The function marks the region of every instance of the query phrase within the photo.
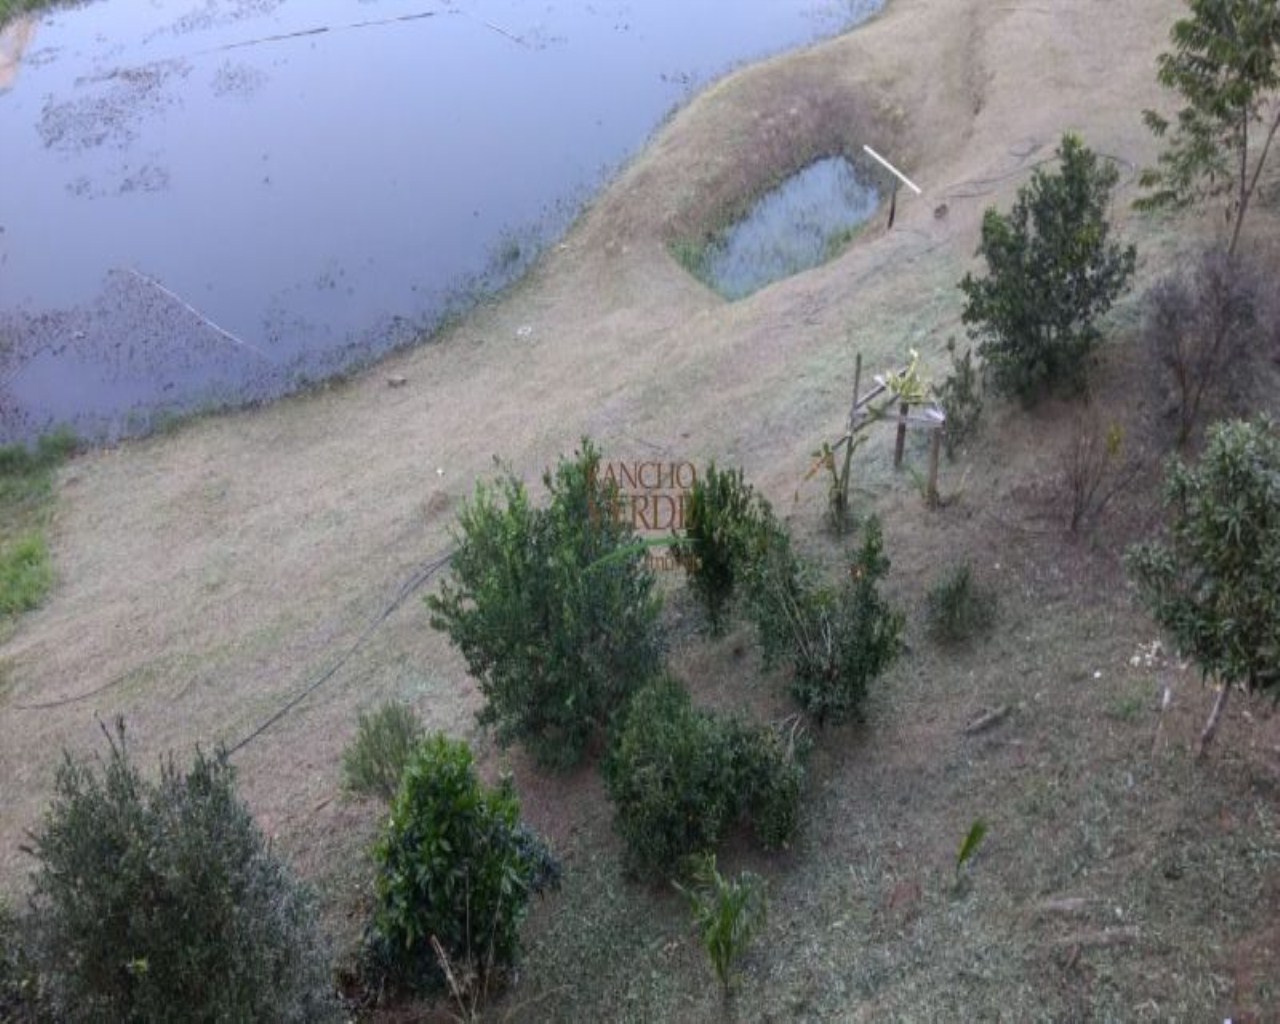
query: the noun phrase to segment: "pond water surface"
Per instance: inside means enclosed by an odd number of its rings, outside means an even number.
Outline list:
[[[64,422],[90,437],[146,430],[158,414],[272,397],[406,343],[472,295],[515,279],[677,103],[729,67],[844,30],[869,15],[883,0],[410,0],[103,0],[10,27],[0,51],[0,140],[5,180],[0,195],[0,441],[27,437]]]
[[[814,162],[760,198],[746,216],[708,246],[702,260],[703,277],[720,293],[731,300],[743,298],[768,284],[824,263],[875,211],[880,201],[880,191],[844,157],[836,156]]]

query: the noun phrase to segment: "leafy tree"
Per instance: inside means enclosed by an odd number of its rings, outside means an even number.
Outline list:
[[[312,1021],[328,1019],[336,1008],[329,999],[327,966],[316,932],[311,900],[271,850],[233,786],[233,769],[222,752],[211,759],[199,753],[185,775],[166,761],[158,783],[144,779],[127,757],[123,722],[119,720],[102,775],[67,755],[56,776],[56,798],[29,851],[37,858],[31,919],[36,930],[35,957],[54,1019],[96,1021]]]
[[[509,779],[491,790],[477,778],[468,744],[437,734],[420,744],[406,770],[385,830],[374,851],[377,870],[374,928],[377,955],[393,978],[409,986],[443,987],[445,967],[432,946],[432,938],[469,985],[486,986],[492,975],[513,965],[519,950],[519,928],[527,912],[529,896],[559,885],[560,868],[543,841],[520,822],[518,801]]]
[[[444,630],[461,651],[487,700],[480,721],[496,725],[499,742],[523,739],[542,764],[565,767],[578,762],[593,732],[660,666],[660,651],[656,629],[659,600],[631,524],[614,515],[616,488],[597,476],[600,455],[585,438],[580,451],[543,477],[551,498],[547,508],[534,508],[522,483],[509,473],[492,485],[481,484],[459,517],[458,550],[453,559],[451,577],[439,594],[427,597],[433,627]]]
[[[1031,402],[1052,386],[1078,391],[1084,387],[1090,356],[1101,337],[1094,323],[1125,289],[1135,268],[1136,251],[1108,241],[1107,205],[1119,175],[1113,165],[1105,164],[1074,135],[1066,134],[1057,152],[1062,169],[1056,174],[1037,169],[1028,185],[1020,188],[1013,208],[1007,217],[991,207],[985,212],[978,252],[987,260],[988,276],[978,280],[968,273],[959,284],[967,299],[962,317],[997,388]]]
[[[1176,115],[1176,126],[1155,168],[1144,171],[1139,184],[1154,191],[1138,201],[1139,208],[1183,207],[1214,196],[1228,195],[1228,217],[1232,224],[1228,255],[1235,253],[1243,222],[1280,122],[1280,107],[1268,106],[1280,84],[1280,0],[1189,0],[1190,17],[1176,21],[1170,33],[1176,51],[1159,56],[1157,76],[1159,83],[1178,92],[1186,104]],[[1160,138],[1169,133],[1170,121],[1149,109],[1143,115],[1145,123]],[[1254,126],[1265,132],[1258,148]]]
[[[1221,688],[1200,740],[1202,757],[1212,739],[1232,687],[1240,683],[1250,690],[1276,690],[1280,680],[1280,441],[1273,423],[1265,419],[1251,423],[1236,421],[1213,426],[1199,463],[1191,467],[1176,459],[1170,462],[1165,483],[1165,503],[1171,512],[1167,538],[1138,545],[1127,553],[1127,567],[1157,622],[1172,634],[1179,649],[1196,660],[1205,676],[1216,678]]]

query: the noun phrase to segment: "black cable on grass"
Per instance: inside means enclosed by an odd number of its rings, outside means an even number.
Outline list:
[[[990,177],[959,182],[942,190],[940,194],[947,199],[972,198],[993,194],[1000,183],[1059,160],[1055,154],[1027,163],[1021,163],[1012,170]],[[1122,157],[1107,153],[1094,151],[1096,156],[1116,164],[1125,169],[1126,177],[1119,183],[1122,188],[1131,183],[1137,175],[1137,166],[1132,162]],[[959,191],[966,188],[972,189],[968,191]]]
[[[425,564],[406,582],[397,595],[369,624],[348,650],[303,689],[244,738],[226,750],[227,756],[234,755],[282,719],[285,715],[336,674],[377,629],[388,618],[415,592],[423,586],[439,571],[451,562],[456,551],[452,550]]]
[[[414,593],[427,583],[434,575],[451,562],[456,551],[452,550],[423,564],[402,587],[395,597],[370,623],[350,647],[331,665],[247,736],[226,751],[228,755],[236,753],[262,734],[323,684],[333,677],[382,624]],[[88,692],[51,701],[12,706],[18,711],[50,710],[84,701],[101,694],[134,677],[136,670],[129,671]]]
[[[132,678],[137,669],[131,669],[108,682],[88,692],[46,702],[13,705],[13,710],[20,711],[48,710],[80,702],[100,694]]]

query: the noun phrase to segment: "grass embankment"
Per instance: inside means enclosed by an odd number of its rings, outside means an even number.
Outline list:
[[[54,470],[76,447],[76,439],[70,432],[57,432],[41,438],[33,450],[21,444],[0,447],[0,642],[7,638],[16,615],[38,607],[52,585],[53,575],[44,531],[52,508]]]
[[[0,27],[20,14],[54,6],[64,0],[0,0]]]

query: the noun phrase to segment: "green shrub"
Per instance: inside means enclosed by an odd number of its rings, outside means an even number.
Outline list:
[[[0,615],[21,613],[38,607],[52,586],[53,574],[46,542],[41,534],[29,534],[8,545],[0,545]]]
[[[1280,436],[1274,423],[1264,417],[1254,422],[1234,421],[1211,426],[1203,454],[1196,465],[1170,460],[1163,491],[1168,517],[1167,536],[1135,546],[1126,553],[1126,567],[1156,621],[1169,632],[1179,650],[1196,662],[1205,677],[1221,683],[1219,699],[1201,737],[1201,754],[1205,754],[1233,686],[1280,693],[1277,653],[1280,649]]]
[[[211,759],[198,752],[190,771],[181,774],[170,759],[162,765],[159,782],[146,781],[128,759],[121,720],[101,775],[68,755],[57,772],[55,800],[29,851],[37,858],[31,920],[36,923],[36,959],[56,1020],[128,1021],[221,1020],[315,1021],[332,1015],[327,968],[317,936],[310,899],[271,850],[234,790],[233,770],[222,751]]]
[[[707,269],[708,245],[707,240],[676,239],[668,248],[672,256],[690,275],[704,284],[710,286]]]
[[[707,854],[698,858],[692,873],[692,885],[687,888],[677,884],[677,888],[689,899],[694,924],[700,940],[710,959],[725,996],[729,995],[733,969],[759,931],[764,927],[767,916],[764,879],[750,872],[742,872],[736,880],[729,881],[718,872],[714,854]]]
[[[797,723],[786,733],[773,727],[748,725],[731,719],[723,724],[730,741],[738,791],[742,798],[752,831],[761,846],[769,850],[785,848],[798,832],[805,773],[803,762],[810,748],[808,737],[801,733]]]
[[[34,448],[21,444],[0,445],[0,476],[17,476],[29,474],[54,467],[74,454],[79,444],[76,435],[66,427],[39,437]]]
[[[615,808],[615,826],[626,844],[630,865],[640,873],[656,873],[673,870],[681,859],[692,852],[714,848],[738,809],[738,796],[732,755],[720,724],[711,714],[694,709],[685,688],[675,679],[663,678],[636,694],[604,765],[606,787]]]
[[[870,681],[884,671],[900,651],[904,617],[892,609],[879,593],[878,583],[888,572],[890,562],[884,554],[879,520],[873,516],[865,524],[863,545],[843,585],[837,589],[815,585],[812,570],[790,552],[788,545],[777,545],[761,563],[753,585],[753,607],[767,664],[785,655],[793,667],[792,693],[805,711],[822,724],[859,715]]]
[[[360,712],[356,736],[344,751],[342,758],[343,782],[346,789],[359,795],[376,797],[390,803],[397,793],[404,770],[425,732],[413,709],[401,703],[389,702],[370,713]]]
[[[798,758],[804,753],[768,727],[748,725],[694,708],[686,690],[676,679],[661,678],[635,695],[604,764],[606,787],[615,808],[615,826],[626,844],[629,866],[640,875],[671,874],[686,856],[714,849],[729,829],[740,822],[749,822],[757,838],[766,848],[782,846],[796,834],[804,772]]]
[[[926,618],[930,634],[941,643],[961,643],[977,635],[988,632],[994,623],[996,610],[996,595],[975,580],[968,561],[951,567],[927,594],[926,601]]]
[[[428,600],[434,627],[446,631],[465,657],[487,700],[480,721],[497,726],[498,741],[524,740],[540,763],[564,767],[579,761],[591,736],[660,665],[660,648],[656,627],[660,599],[631,525],[615,515],[616,489],[598,477],[599,455],[585,438],[580,451],[543,478],[551,499],[546,509],[534,509],[521,482],[508,473],[492,485],[481,484],[459,517],[458,550],[453,559],[451,579]]]
[[[944,446],[949,459],[954,459],[965,442],[976,434],[983,409],[982,383],[979,368],[974,364],[972,349],[966,349],[963,357],[958,357],[956,340],[952,336],[946,343],[952,366],[951,373],[939,384],[934,386],[934,394],[946,417],[943,439]]]
[[[16,1023],[39,1020],[39,980],[23,931],[30,925],[11,910],[0,898],[0,1020]]]
[[[748,564],[746,576],[747,609],[754,623],[765,667],[771,668],[794,657],[797,640],[794,628],[797,610],[807,603],[815,586],[813,568],[794,551],[789,533],[782,525],[771,519],[766,530],[762,531],[756,551]]]
[[[441,988],[445,977],[430,940],[435,937],[456,973],[482,987],[515,962],[519,951],[519,928],[526,914],[529,897],[559,884],[559,867],[544,842],[519,822],[519,802],[508,779],[495,789],[483,786],[476,773],[468,745],[436,734],[421,743],[407,766],[388,823],[373,852],[377,868],[374,932],[378,956],[394,979],[409,987]]]
[[[717,470],[713,461],[691,488],[685,510],[685,539],[675,546],[686,568],[691,585],[706,609],[714,633],[722,630],[726,611],[737,585],[747,570],[751,559],[759,550],[772,523],[772,513],[767,503],[744,482],[741,470]]]
[[[1057,174],[1036,169],[1029,184],[1020,188],[1013,208],[1007,216],[990,207],[984,215],[979,251],[987,263],[988,276],[978,280],[968,273],[959,285],[967,300],[961,319],[979,341],[978,349],[997,389],[1031,402],[1053,387],[1074,392],[1084,389],[1094,350],[1101,338],[1095,322],[1127,287],[1137,261],[1134,248],[1110,243],[1107,210],[1119,174],[1113,165],[1104,163],[1075,136],[1065,135],[1057,152],[1062,167]]]

